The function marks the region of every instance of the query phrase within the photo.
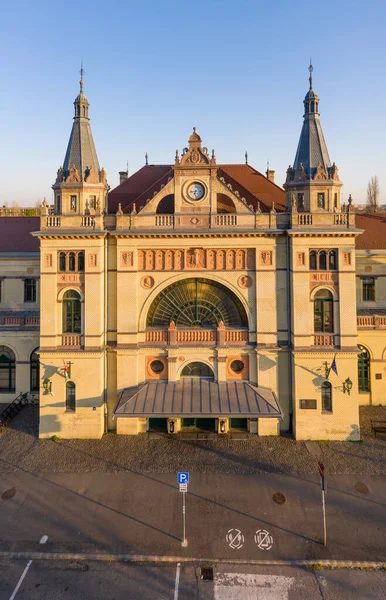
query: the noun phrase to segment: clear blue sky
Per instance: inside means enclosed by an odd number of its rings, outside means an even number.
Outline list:
[[[380,181],[381,198],[386,204],[386,2],[382,0],[337,0],[333,3],[245,0],[141,1],[119,0],[85,2],[81,0],[58,3],[46,0],[2,3],[0,24],[1,82],[0,205],[7,201],[29,206],[45,196],[50,201],[57,168],[62,164],[72,124],[74,98],[78,94],[79,67],[82,58],[85,70],[85,92],[90,102],[91,125],[101,166],[105,167],[111,188],[118,184],[118,171],[124,169],[128,160],[131,173],[144,164],[144,155],[147,150],[151,163],[172,163],[176,148],[183,149],[194,125],[209,149],[215,148],[218,163],[242,163],[247,148],[250,164],[264,173],[268,157],[279,184],[284,183],[286,167],[293,162],[302,123],[303,99],[308,87],[308,62],[311,55],[314,66],[314,88],[320,96],[321,120],[331,160],[337,162],[344,185],[343,195],[352,194],[356,203],[365,201],[368,178],[377,173]]]

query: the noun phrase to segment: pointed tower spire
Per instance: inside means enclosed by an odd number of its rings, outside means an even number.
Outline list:
[[[80,91],[74,102],[75,113],[74,114],[74,121],[66,153],[63,165],[64,177],[68,176],[72,167],[75,166],[82,180],[86,178],[91,168],[99,177],[100,168],[91,130],[88,114],[89,108],[89,102],[83,91],[84,85],[84,74],[83,63],[81,63],[80,76]]]
[[[88,114],[89,106],[88,100],[84,93],[84,70],[82,61],[80,70],[79,93],[75,99],[74,104],[75,113],[71,132],[63,165],[58,171],[56,180],[53,186],[55,198],[55,214],[89,214],[95,212],[98,204],[105,211],[106,197],[108,187],[104,168],[100,169],[99,163],[94,143]]]
[[[320,164],[326,172],[331,165],[330,159],[324,137],[319,117],[319,97],[313,89],[313,76],[312,78],[313,68],[311,61],[309,67],[309,90],[306,95],[304,101],[304,120],[297,151],[293,168],[295,172],[301,164],[308,179],[312,179],[315,174],[317,168]]]
[[[313,66],[311,60],[308,68],[309,74],[309,89],[304,99],[304,119],[296,154],[293,166],[287,169],[287,178],[284,186],[287,192],[287,205],[292,207],[295,196],[297,204],[297,211],[327,211],[340,210],[340,188],[342,184],[339,179],[337,165],[331,163],[320,121],[319,108],[319,97],[313,89]]]

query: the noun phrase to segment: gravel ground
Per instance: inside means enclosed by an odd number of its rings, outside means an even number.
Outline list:
[[[268,472],[306,474],[315,473],[317,460],[321,460],[330,474],[363,474],[386,475],[386,434],[379,434],[375,439],[370,430],[370,419],[386,419],[386,407],[361,407],[361,430],[364,439],[360,442],[310,442],[296,441],[288,437],[277,437],[259,438],[253,435],[241,441],[221,438],[211,441],[183,440],[177,437],[160,436],[155,439],[145,434],[134,436],[119,436],[107,433],[101,440],[63,440],[58,442],[37,439],[38,419],[37,407],[26,407],[14,418],[9,427],[0,429],[0,472],[7,473],[22,469],[33,472],[69,473],[92,472],[143,472],[174,473],[178,470],[206,473],[253,474]]]

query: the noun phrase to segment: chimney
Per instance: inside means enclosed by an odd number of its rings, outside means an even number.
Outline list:
[[[274,183],[274,179],[275,171],[270,169],[267,169],[266,174],[267,179],[272,182]]]
[[[120,181],[119,183],[120,185],[126,181],[127,181],[128,177],[128,169],[125,171],[123,171],[119,172]]]

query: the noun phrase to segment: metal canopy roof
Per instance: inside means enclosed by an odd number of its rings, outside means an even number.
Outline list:
[[[115,417],[164,417],[168,416],[195,417],[211,417],[220,416],[239,417],[281,417],[282,413],[275,396],[271,389],[254,386],[247,382],[240,381],[220,383],[200,378],[184,378],[175,383],[161,382],[149,382],[137,387],[128,388],[123,390],[114,412]]]

